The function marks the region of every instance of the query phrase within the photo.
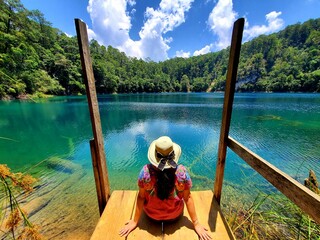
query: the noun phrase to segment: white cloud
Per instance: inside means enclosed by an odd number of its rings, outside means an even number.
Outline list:
[[[131,27],[130,16],[128,16],[126,12],[126,8],[127,2],[124,0],[119,0],[115,1],[109,0],[90,0],[87,9],[90,15],[92,22],[92,27],[96,37],[98,41],[107,46],[111,45],[115,47],[124,46],[125,42],[129,40],[129,31]]]
[[[232,27],[234,22],[235,21],[238,14],[233,10],[233,5],[232,0],[219,0],[218,2],[210,14],[207,22],[209,26],[211,31],[218,37],[218,41],[214,43],[214,50],[218,50],[222,49],[226,47],[230,44],[231,32]]]
[[[67,35],[65,36],[71,37],[69,38],[73,37],[73,35],[66,32],[63,33]]]
[[[92,21],[92,29],[88,29],[89,39],[95,38],[101,44],[106,46],[110,45],[119,49],[128,55],[143,59],[150,58],[155,61],[160,61],[168,59],[168,51],[170,48],[170,44],[174,39],[167,34],[182,24],[186,21],[186,13],[189,11],[194,0],[162,0],[157,8],[147,7],[144,14],[145,17],[144,24],[139,32],[140,39],[136,41],[132,40],[129,34],[132,27],[132,18],[135,13],[136,0],[90,0],[87,9]],[[216,3],[209,16],[207,22],[210,31],[217,37],[217,41],[208,44],[200,50],[196,50],[193,54],[195,56],[207,53],[211,51],[217,51],[227,47],[230,43],[233,24],[239,14],[233,8],[233,0],[210,0]],[[280,30],[284,25],[284,21],[280,18],[281,12],[272,11],[266,15],[266,25],[249,26],[248,20],[246,23],[244,33],[244,40],[249,40],[261,34],[268,34]],[[192,53],[181,51],[176,51],[176,56],[189,57]]]
[[[130,13],[132,15],[134,15],[136,13],[136,9],[132,9]]]
[[[176,57],[189,58],[190,56],[190,52],[185,52],[182,50],[178,51],[176,51],[176,56],[175,54]]]
[[[134,6],[136,3],[136,1],[134,0],[128,0],[128,4],[131,6]]]
[[[144,25],[139,33],[141,44],[142,52],[152,59],[157,61],[159,60],[163,60],[168,58],[167,52],[170,48],[168,44],[173,39],[168,39],[163,37],[163,33],[164,34],[172,30],[182,24],[185,20],[185,12],[189,11],[191,4],[194,0],[162,0],[159,5],[159,9],[148,8],[146,9],[145,16],[147,20],[145,21]]]
[[[93,39],[97,39],[97,37],[93,30],[89,28],[87,28],[87,32],[89,40]]]
[[[90,15],[92,22],[92,30],[91,35],[102,44],[107,46],[110,45],[119,49],[129,55],[144,59],[148,57],[156,61],[164,60],[168,58],[167,52],[170,48],[168,44],[172,41],[172,38],[165,38],[164,36],[167,32],[172,31],[184,22],[185,22],[185,12],[189,11],[191,4],[194,0],[162,0],[159,5],[159,9],[154,9],[149,7],[146,9],[144,26],[142,28],[139,33],[140,40],[134,41],[130,38],[129,33],[131,26],[131,19],[127,10],[127,5],[131,6],[135,5],[135,0],[119,0],[115,1],[109,0],[90,0],[87,9]]]
[[[211,43],[210,45],[206,45],[206,46],[199,50],[196,50],[193,55],[194,56],[202,55],[210,52],[210,51],[212,47]]]
[[[245,41],[247,41],[253,38],[263,34],[269,34],[277,31],[284,27],[284,21],[280,18],[278,17],[283,13],[279,12],[273,11],[269,13],[266,16],[267,25],[256,25],[252,27],[249,27],[249,23],[247,20],[246,28],[244,31],[244,35]]]
[[[234,22],[238,16],[238,13],[233,10],[233,4],[232,0],[219,0],[215,6],[210,14],[207,22],[211,31],[217,36],[218,41],[211,44],[211,49],[216,51],[225,48],[230,45],[233,25]],[[244,31],[244,40],[247,41],[262,34],[269,34],[277,31],[281,29],[284,25],[284,21],[280,18],[281,12],[272,11],[266,15],[267,25],[257,25],[250,27],[247,18]],[[198,51],[195,51],[194,55],[199,54],[201,52],[205,52],[205,49],[209,49],[207,45],[206,47]]]

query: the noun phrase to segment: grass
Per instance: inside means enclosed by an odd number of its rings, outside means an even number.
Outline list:
[[[267,193],[255,189],[254,197],[252,200],[248,194],[243,193],[238,188],[227,186],[224,190],[225,195],[222,201],[223,205],[222,206],[229,224],[237,240],[238,239],[277,239],[300,240],[304,239],[313,240],[320,240],[320,226],[307,215],[302,212],[296,205],[279,192]]]
[[[0,235],[1,239],[7,239],[40,240],[44,238],[38,233],[39,227],[35,225],[30,222],[26,213],[20,206],[19,202],[16,196],[21,194],[21,192],[27,193],[33,190],[32,186],[36,180],[31,176],[27,174],[17,173],[12,173],[8,167],[4,164],[0,164],[0,201],[1,205],[0,212]]]

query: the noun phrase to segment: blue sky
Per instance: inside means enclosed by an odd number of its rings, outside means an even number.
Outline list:
[[[237,18],[242,17],[246,18],[246,23],[243,40],[248,41],[262,34],[268,34],[279,31],[289,25],[320,17],[320,0],[185,0],[44,0],[20,0],[28,10],[39,9],[52,25],[69,35],[75,35],[74,18],[79,18],[87,23],[89,38],[93,38],[105,46],[111,45],[131,56],[144,59],[149,58],[155,61],[161,61],[178,56],[184,58],[221,50],[229,45],[233,23]]]

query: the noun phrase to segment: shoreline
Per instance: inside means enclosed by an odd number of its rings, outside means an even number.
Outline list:
[[[63,95],[51,95],[39,93],[40,94],[32,94],[34,95],[27,94],[23,94],[16,97],[12,96],[7,96],[0,98],[0,101],[13,101],[17,100],[22,101],[32,101],[37,102],[37,100],[43,100],[56,97],[71,97],[86,96],[86,94]],[[201,94],[201,93],[205,94],[216,93],[222,94],[225,92],[223,91],[219,91],[209,92],[203,91],[201,92],[135,92],[125,93],[127,92],[119,93],[118,92],[112,93],[105,93],[101,94],[97,93],[98,96],[111,95],[111,96],[118,95],[135,95],[152,94],[156,95],[167,94]],[[239,94],[320,94],[320,92],[312,92],[294,91],[282,92],[262,91],[237,91],[234,93]]]

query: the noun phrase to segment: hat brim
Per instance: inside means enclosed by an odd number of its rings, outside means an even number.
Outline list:
[[[148,151],[148,158],[150,162],[153,166],[158,167],[159,163],[156,158],[155,153],[155,148],[156,140],[151,143],[149,148]],[[173,148],[175,155],[175,156],[173,160],[177,163],[181,155],[181,147],[177,144],[173,142]],[[164,169],[168,169],[172,167],[167,163],[164,167]]]

